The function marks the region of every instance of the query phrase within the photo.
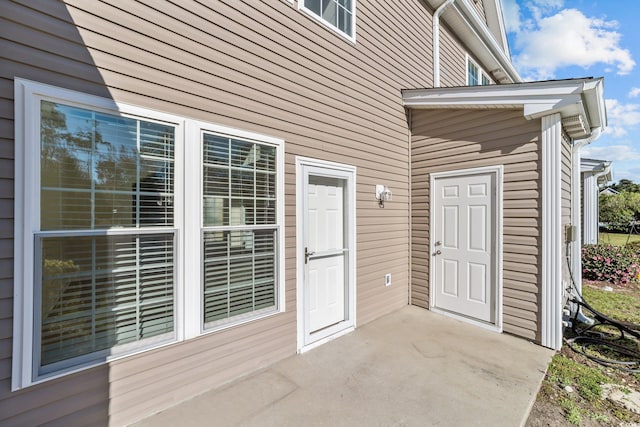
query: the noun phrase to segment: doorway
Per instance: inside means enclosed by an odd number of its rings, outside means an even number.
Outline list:
[[[431,234],[430,305],[433,310],[501,331],[502,295],[500,260],[502,251],[502,206],[501,186],[502,182],[502,167],[492,167],[431,174]]]
[[[354,329],[355,324],[355,168],[351,166],[305,158],[297,158],[297,222],[298,336],[298,350],[304,351]]]

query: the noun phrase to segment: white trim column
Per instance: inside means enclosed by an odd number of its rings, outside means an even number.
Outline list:
[[[542,253],[542,274],[541,305],[542,317],[541,321],[542,345],[556,350],[560,349],[562,342],[562,310],[563,302],[562,265],[562,240],[561,171],[561,157],[562,135],[561,115],[557,113],[542,117]]]
[[[597,173],[593,172],[585,172],[583,189],[584,195],[584,227],[583,244],[598,244],[599,196],[597,178]]]
[[[575,232],[574,239],[571,245],[571,270],[575,288],[581,295],[582,289],[582,274],[581,251],[582,244],[581,205],[581,162],[580,155],[581,147],[577,147],[571,151],[572,157],[571,192],[571,223],[574,227]]]

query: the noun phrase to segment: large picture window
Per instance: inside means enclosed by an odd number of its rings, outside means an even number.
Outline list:
[[[16,287],[12,389],[20,388],[110,360],[280,312],[284,309],[282,285],[283,159],[281,140],[117,103],[110,100],[16,78],[16,188],[15,279]],[[203,148],[185,151],[185,145]],[[185,165],[202,165],[198,170]]]
[[[173,214],[175,126],[115,115],[42,99],[40,103],[40,199],[40,231],[35,233],[37,262],[34,267],[37,324],[34,344],[38,361],[37,374],[42,375],[68,365],[102,357],[105,350],[167,334],[173,339],[174,323],[174,243]],[[140,231],[151,227],[165,229],[146,234]],[[117,234],[107,234],[108,230],[118,230]]]

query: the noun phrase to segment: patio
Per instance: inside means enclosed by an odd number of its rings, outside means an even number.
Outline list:
[[[408,306],[304,354],[292,356],[266,369],[238,380],[224,387],[210,391],[139,422],[136,426],[313,426],[426,426],[519,426],[525,423],[553,351],[512,336],[492,332],[412,306]]]

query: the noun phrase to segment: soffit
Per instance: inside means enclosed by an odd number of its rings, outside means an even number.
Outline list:
[[[511,62],[504,29],[499,29],[502,18],[495,15],[501,9],[496,5],[487,8],[488,3],[500,0],[484,0],[487,22],[480,16],[470,0],[456,0],[453,4],[444,9],[441,18],[453,31],[469,50],[482,64],[483,68],[499,83],[510,83],[522,81],[517,71]],[[444,0],[425,0],[434,10],[442,4]],[[496,32],[501,34],[500,38],[495,36]]]
[[[507,109],[522,108],[525,119],[533,119],[557,113],[561,114],[564,129],[572,139],[582,139],[590,136],[595,129],[599,128],[603,129],[606,125],[606,113],[603,92],[603,79],[588,78],[500,85],[476,86],[403,90],[403,105],[408,108],[427,109],[461,108],[466,109]]]
[[[600,184],[608,182],[612,180],[612,168],[611,161],[592,159],[582,158],[580,161],[580,169],[581,173],[596,173],[600,175],[598,178],[598,183]]]

